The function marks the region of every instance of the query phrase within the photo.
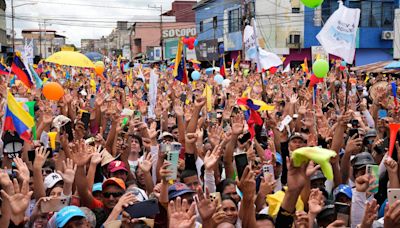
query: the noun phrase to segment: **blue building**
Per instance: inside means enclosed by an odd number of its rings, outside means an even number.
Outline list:
[[[399,7],[399,0],[377,0],[373,1],[369,0],[345,0],[344,5],[351,8],[357,8],[361,9],[359,28],[357,38],[357,47],[355,57],[355,66],[363,65],[379,61],[390,60],[393,58],[393,41],[394,19],[394,9]],[[306,49],[320,45],[316,37],[316,36],[322,27],[322,23],[318,24],[315,19],[318,15],[316,15],[317,10],[305,7],[304,28],[304,48]],[[338,4],[337,0],[325,0],[321,7],[321,18],[323,22],[327,21],[330,15],[338,8]]]
[[[241,0],[203,0],[194,6],[196,27],[199,44],[196,48],[196,52],[198,60],[205,61],[218,60],[221,54],[225,53],[226,62],[236,58],[239,52],[242,48]]]

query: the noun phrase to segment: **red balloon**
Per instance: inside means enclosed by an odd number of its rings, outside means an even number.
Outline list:
[[[310,82],[309,86],[312,87],[317,84],[321,82],[323,82],[323,78],[317,78],[313,73],[310,78]]]
[[[193,44],[189,44],[188,46],[189,50],[190,50],[194,49],[194,45]]]
[[[183,43],[187,45],[188,45],[188,40],[185,36],[182,40]]]

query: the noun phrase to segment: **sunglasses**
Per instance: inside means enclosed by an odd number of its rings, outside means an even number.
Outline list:
[[[106,198],[110,198],[110,196],[113,196],[113,198],[117,198],[122,196],[124,193],[122,192],[105,192],[104,194],[103,192],[103,197]]]

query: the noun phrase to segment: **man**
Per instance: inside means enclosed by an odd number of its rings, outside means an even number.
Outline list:
[[[366,166],[369,165],[374,165],[376,164],[372,156],[367,152],[363,152],[353,156],[355,157],[351,160],[351,164],[353,168],[353,175],[354,179],[365,174],[366,172]]]
[[[75,206],[69,206],[62,208],[58,213],[57,211],[56,220],[56,224],[57,228],[85,228],[85,227],[89,228],[91,227],[89,223],[86,218],[86,216],[82,210]]]
[[[351,205],[352,197],[352,190],[350,186],[344,184],[340,184],[333,192],[333,197],[334,195],[335,202],[345,203],[349,205]]]
[[[124,162],[117,160],[115,160],[108,164],[109,177],[110,175],[111,179],[113,177],[121,179],[125,182],[126,182],[128,175],[128,170],[125,165]]]
[[[185,199],[188,201],[189,205],[193,202],[193,197],[195,194],[195,192],[186,185],[182,183],[177,182],[169,187],[168,190],[168,195],[169,201],[174,200],[178,197],[181,197],[183,201]]]
[[[180,177],[181,177],[182,182],[188,186],[188,187],[194,191],[195,191],[200,184],[200,183],[197,172],[194,170],[187,169],[182,172]]]
[[[307,145],[307,141],[305,137],[301,134],[303,133],[294,132],[293,135],[290,136],[289,141],[289,152],[290,154],[295,150],[306,146]]]

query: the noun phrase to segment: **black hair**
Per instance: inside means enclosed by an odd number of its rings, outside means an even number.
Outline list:
[[[256,214],[256,221],[264,220],[268,220],[271,221],[272,224],[275,225],[273,218],[269,215],[265,214]]]
[[[217,192],[221,192],[222,193],[227,186],[232,185],[236,185],[236,182],[234,180],[230,179],[225,179],[221,181],[217,186]]]
[[[238,205],[234,199],[230,196],[228,195],[222,194],[221,197],[221,203],[226,200],[231,200],[235,205],[238,210]]]
[[[193,176],[198,176],[197,172],[196,170],[186,169],[181,173],[181,180],[183,180],[185,178]]]

